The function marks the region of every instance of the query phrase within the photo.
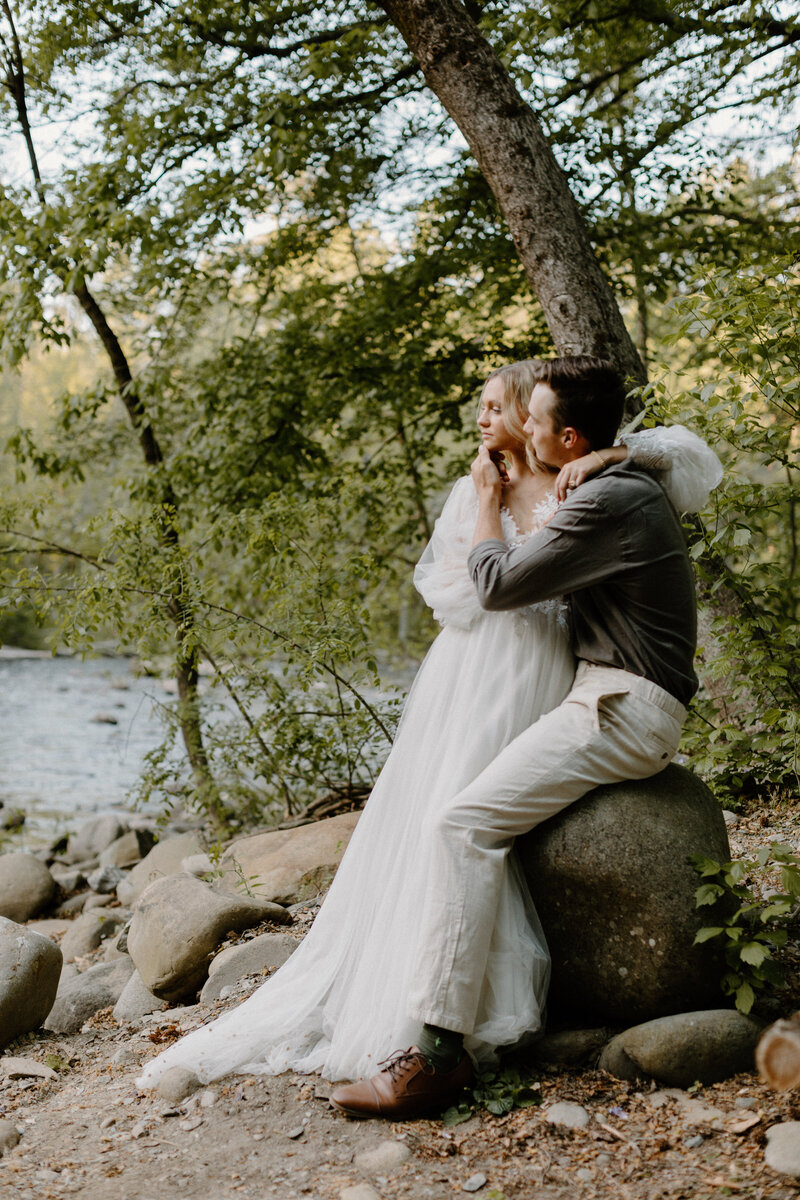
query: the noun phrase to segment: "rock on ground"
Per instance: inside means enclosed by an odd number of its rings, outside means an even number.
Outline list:
[[[735,1074],[753,1069],[755,1047],[763,1028],[763,1024],[734,1010],[718,1009],[667,1016],[633,1027],[616,1036],[602,1052],[598,1066],[619,1078],[631,1080],[644,1075],[674,1087],[688,1087],[698,1081],[705,1084],[721,1081]]]
[[[220,998],[222,990],[233,985],[244,976],[258,973],[266,969],[274,969],[282,965],[291,955],[300,943],[290,935],[268,933],[225,949],[212,960],[208,970],[208,979],[200,995],[200,1002],[204,1004],[212,1003]]]
[[[0,916],[19,923],[25,922],[38,914],[51,902],[56,892],[56,883],[48,868],[33,855],[20,851],[0,855]]]
[[[241,894],[243,880],[259,895],[282,904],[292,904],[316,895],[330,884],[358,820],[360,813],[347,813],[289,830],[277,830],[249,835],[235,840],[224,854],[220,864],[223,874],[219,887],[227,892]]]
[[[71,962],[76,958],[88,954],[99,946],[102,941],[112,936],[130,915],[127,910],[99,908],[84,912],[73,921],[62,939],[61,948],[65,962]]]
[[[46,1029],[62,1034],[76,1033],[88,1019],[101,1009],[115,1005],[134,969],[131,958],[122,958],[110,963],[103,963],[92,967],[85,972],[67,977],[59,988],[55,1003],[44,1025]]]
[[[130,829],[99,854],[99,862],[101,867],[112,866],[123,868],[128,868],[133,866],[144,858],[152,849],[155,843],[154,833],[147,829]]]
[[[17,1145],[20,1140],[20,1135],[14,1123],[10,1120],[0,1119],[0,1156]]]
[[[131,905],[136,901],[148,885],[159,878],[171,875],[180,871],[183,858],[198,853],[202,850],[198,834],[193,831],[160,840],[140,862],[135,865],[126,878],[117,886],[117,895],[121,903]]]
[[[105,849],[124,834],[128,828],[127,822],[115,813],[104,813],[90,819],[83,823],[76,832],[69,837],[65,857],[67,862],[76,864],[88,860],[96,859]]]
[[[696,910],[695,892],[700,880],[686,859],[695,851],[725,862],[730,856],[727,833],[718,803],[702,782],[688,770],[672,765],[649,779],[598,788],[518,841],[517,849],[552,955],[552,979],[548,1003],[551,1014],[568,1014],[620,1024],[706,1007],[720,1000],[719,981],[722,964],[708,945],[693,946],[696,931],[709,922],[709,909]]]
[[[767,1146],[765,1152],[765,1160],[768,1166],[782,1174],[800,1178],[800,1121],[790,1121],[770,1127],[766,1132]]]
[[[0,1049],[22,1034],[36,1029],[41,1026],[55,1002],[62,966],[61,950],[50,939],[0,916]]]
[[[198,1077],[188,1069],[179,1066],[175,1066],[165,1071],[158,1083],[155,1090],[161,1098],[166,1100],[171,1104],[178,1104],[202,1086]]]
[[[161,1000],[150,992],[144,984],[138,971],[134,970],[113,1009],[113,1017],[120,1023],[132,1023],[149,1014],[166,1008],[166,1002]]]
[[[531,1048],[530,1055],[532,1061],[548,1065],[577,1066],[589,1063],[595,1060],[610,1037],[610,1030],[603,1028],[589,1029],[561,1030],[546,1034],[536,1041]]]
[[[354,1163],[357,1168],[367,1174],[378,1176],[385,1175],[395,1171],[407,1161],[411,1155],[409,1147],[403,1143],[391,1140],[385,1140],[373,1149],[364,1151],[355,1156]]]
[[[279,906],[251,898],[223,895],[187,872],[157,880],[148,887],[137,902],[127,939],[128,949],[146,987],[162,999],[176,1001],[193,995],[208,975],[208,958],[230,931],[239,931],[267,920],[288,920],[288,914]]]
[[[563,1101],[551,1105],[545,1113],[545,1119],[552,1124],[574,1129],[586,1128],[589,1124],[591,1119],[589,1112],[582,1105],[572,1102]]]

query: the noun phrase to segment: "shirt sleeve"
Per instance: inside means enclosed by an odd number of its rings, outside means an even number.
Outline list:
[[[620,554],[618,523],[610,519],[601,497],[591,494],[591,485],[585,485],[562,505],[548,524],[519,548],[509,549],[504,542],[493,539],[485,540],[474,547],[469,557],[469,568],[481,606],[488,610],[506,610],[569,594],[608,578],[619,570]]]

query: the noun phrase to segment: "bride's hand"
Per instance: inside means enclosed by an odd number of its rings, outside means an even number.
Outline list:
[[[624,461],[627,456],[627,448],[623,445],[603,449],[602,451],[593,451],[564,465],[556,478],[554,490],[558,500],[563,501],[580,485],[610,464]]]
[[[478,455],[471,465],[471,474],[478,495],[485,491],[491,492],[502,487],[504,480],[504,473],[506,482],[508,477],[503,464],[503,472],[485,447],[481,446],[478,451]]]

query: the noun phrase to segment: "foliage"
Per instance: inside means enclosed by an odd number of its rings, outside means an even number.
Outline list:
[[[701,604],[716,602],[716,615],[701,626],[700,667],[706,686],[695,701],[683,745],[696,766],[726,802],[734,802],[742,793],[796,787],[800,770],[800,672],[795,654],[800,632],[800,563],[798,559],[798,525],[800,521],[800,406],[800,263],[785,258],[768,260],[748,268],[710,270],[669,306],[668,315],[674,323],[669,341],[681,357],[681,375],[695,374],[698,382],[690,389],[675,388],[674,376],[665,374],[651,386],[647,421],[683,420],[704,436],[725,461],[724,483],[713,492],[708,510],[688,530],[699,577]],[[726,592],[737,600],[735,622],[724,599]]]
[[[444,1126],[455,1126],[469,1119],[478,1111],[484,1110],[496,1116],[502,1116],[516,1108],[525,1108],[538,1105],[543,1101],[538,1083],[534,1082],[528,1072],[509,1066],[479,1073],[470,1089],[472,1098],[462,1101],[446,1110],[442,1118]]]
[[[773,959],[773,951],[784,946],[788,937],[786,922],[800,912],[800,858],[787,846],[774,843],[759,849],[755,857],[722,864],[698,854],[691,856],[692,865],[705,881],[696,891],[696,907],[716,906],[715,916],[718,923],[701,928],[695,938],[695,944],[715,941],[723,951],[727,969],[721,980],[722,991],[734,998],[737,1009],[745,1014],[751,1011],[758,991],[782,986],[783,977],[779,964]],[[767,902],[761,900],[754,889],[775,866],[779,868],[782,891],[771,891]]]
[[[550,341],[485,182],[430,95],[399,36],[376,4],[220,4],[211,12],[205,0],[148,6],[66,0],[55,15],[29,0],[17,4],[35,140],[57,128],[62,154],[42,156],[42,181],[5,169],[0,190],[0,252],[5,460],[2,471],[3,577],[7,596],[50,627],[51,640],[87,653],[102,643],[161,661],[177,641],[213,674],[200,714],[207,748],[229,814],[296,814],[322,793],[357,796],[368,788],[392,735],[393,701],[379,696],[388,670],[417,657],[433,629],[409,585],[410,570],[448,485],[469,461],[475,394],[487,370],[503,361],[550,351]],[[718,101],[785,114],[797,61],[794,31],[759,4],[734,4],[698,23],[679,3],[634,12],[563,0],[540,11],[519,3],[473,7],[520,89],[542,111],[610,274],[638,316],[643,350],[676,325],[663,300],[705,262],[761,261],[763,248],[796,228],[796,184],[788,167],[765,173],[730,162],[724,145],[711,150],[701,119]],[[164,459],[146,467],[107,366],[98,364],[73,295],[87,278],[127,354],[144,420],[156,431]],[[725,761],[755,746],[754,778],[787,778],[790,708],[781,698],[766,705],[778,731],[723,723],[697,762],[725,784]],[[195,782],[169,749],[181,708],[165,709],[168,739],[144,776],[166,804],[197,795]],[[733,528],[713,545],[739,568],[756,484],[745,483],[713,530]],[[777,625],[788,636],[790,620],[770,591],[767,637],[754,615],[751,633],[763,655]],[[776,545],[775,578],[787,551],[764,507],[758,529]],[[746,477],[756,451],[730,442]],[[742,655],[730,641],[727,654],[740,676]],[[750,408],[755,436],[761,399],[753,395]],[[0,91],[0,107],[13,104],[12,87]],[[711,359],[688,363],[701,377]],[[94,115],[70,121],[77,107]]]

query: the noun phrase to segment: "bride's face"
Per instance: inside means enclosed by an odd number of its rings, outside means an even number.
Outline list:
[[[477,423],[480,430],[484,446],[491,451],[502,451],[519,449],[519,441],[509,433],[503,420],[502,405],[504,394],[504,382],[499,376],[488,380],[482,393]]]

